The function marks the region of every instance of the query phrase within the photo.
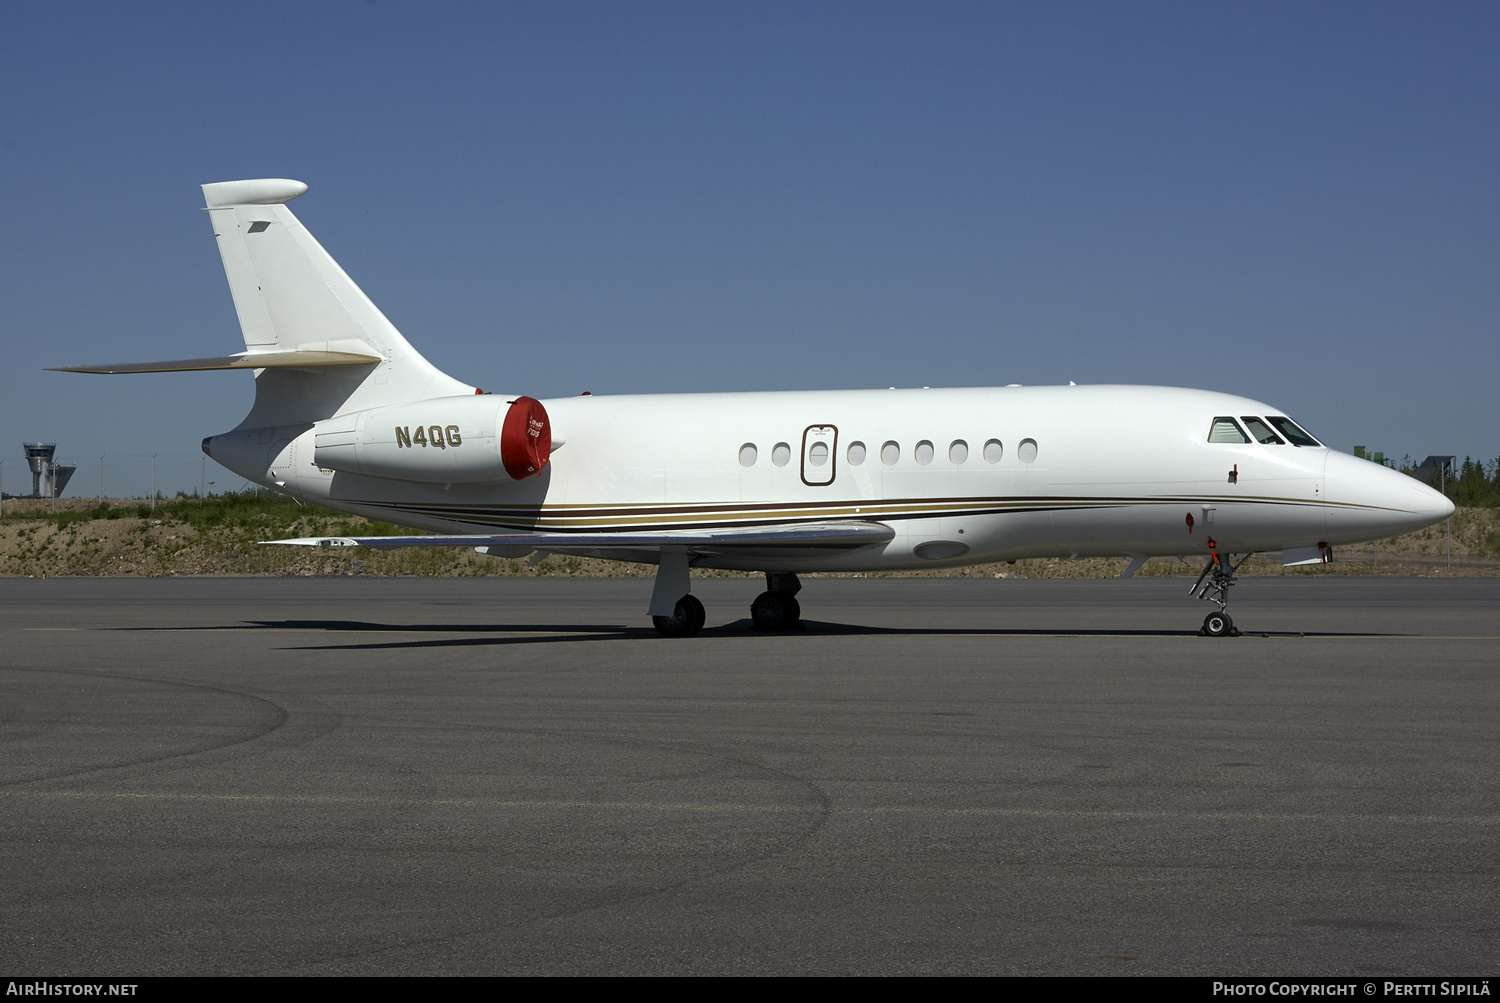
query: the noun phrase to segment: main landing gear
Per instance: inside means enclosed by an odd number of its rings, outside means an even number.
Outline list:
[[[665,637],[686,637],[696,635],[702,628],[706,619],[706,612],[704,606],[696,597],[689,593],[678,600],[672,614],[668,616],[653,616],[652,620],[656,630]]]
[[[665,637],[691,637],[703,628],[706,616],[702,603],[691,594],[690,555],[684,550],[664,550],[660,557],[651,600],[648,612],[657,631]]]
[[[795,573],[766,573],[767,589],[752,602],[750,612],[755,628],[766,631],[787,631],[801,628],[800,605],[795,597],[801,586]],[[684,593],[676,601],[671,613],[651,615],[656,630],[665,637],[690,637],[700,632],[707,617],[702,603],[690,593]],[[668,595],[686,582],[686,562],[681,562],[681,569],[664,561],[660,571],[658,588]],[[653,601],[653,609],[663,608],[665,603],[658,605],[657,596]]]
[[[757,629],[768,631],[784,631],[797,629],[801,626],[800,605],[794,596],[802,588],[795,573],[766,573],[767,589],[752,602],[750,610],[752,622]]]
[[[1210,538],[1208,542],[1211,558],[1189,593],[1218,605],[1218,611],[1209,613],[1204,621],[1201,634],[1209,637],[1240,636],[1241,632],[1237,629],[1227,611],[1228,590],[1236,583],[1237,571],[1254,554],[1246,554],[1239,562],[1232,565],[1218,554],[1214,540]]]

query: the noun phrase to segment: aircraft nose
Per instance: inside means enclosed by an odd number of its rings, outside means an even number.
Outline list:
[[[1405,474],[1354,456],[1330,452],[1325,469],[1326,496],[1328,501],[1330,534],[1346,538],[1341,542],[1354,542],[1415,531],[1448,518],[1454,511],[1454,505],[1441,493]]]
[[[1443,494],[1427,485],[1418,483],[1414,486],[1418,496],[1417,503],[1424,517],[1429,520],[1427,524],[1443,520],[1453,515],[1456,510],[1455,504]]]

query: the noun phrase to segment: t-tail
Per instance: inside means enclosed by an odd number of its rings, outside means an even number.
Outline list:
[[[442,372],[419,354],[284,204],[308,191],[307,184],[283,178],[208,183],[201,186],[244,339],[245,350],[220,357],[62,367],[71,372],[126,373],[245,369],[255,372],[255,398],[251,411],[234,431],[203,440],[204,452],[243,477],[296,493],[299,468],[413,482],[441,483],[518,480],[542,471],[553,443],[544,408],[531,398],[496,399]]]
[[[255,405],[245,424],[259,426],[315,422],[356,411],[431,398],[473,394],[476,389],[442,373],[419,354],[284,204],[308,191],[306,184],[281,178],[204,184],[203,192],[248,352],[263,364],[281,353],[328,353],[328,358],[311,368],[303,364],[265,366],[257,375]]]

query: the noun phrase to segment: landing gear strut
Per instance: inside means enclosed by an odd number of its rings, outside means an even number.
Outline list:
[[[767,591],[759,595],[751,604],[751,619],[757,629],[772,631],[794,630],[800,627],[800,605],[794,596],[802,588],[795,573],[766,573]]]
[[[689,637],[698,633],[704,625],[706,616],[702,603],[691,594],[690,555],[684,550],[668,550],[664,548],[660,558],[650,606],[648,612],[657,631],[665,637]]]
[[[1219,608],[1205,618],[1201,633],[1205,637],[1241,636],[1227,611],[1228,590],[1235,584],[1238,570],[1254,554],[1247,554],[1237,563],[1229,565],[1230,558],[1221,558],[1217,551],[1215,543],[1211,537],[1208,541],[1211,558],[1190,591],[1200,599],[1215,603]]]

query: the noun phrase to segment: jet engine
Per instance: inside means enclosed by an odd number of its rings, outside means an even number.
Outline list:
[[[547,411],[539,401],[523,396],[509,401],[494,395],[436,398],[360,411],[318,422],[315,428],[314,463],[323,468],[368,476],[429,483],[461,483],[524,479],[540,472],[548,462],[553,442]]]

